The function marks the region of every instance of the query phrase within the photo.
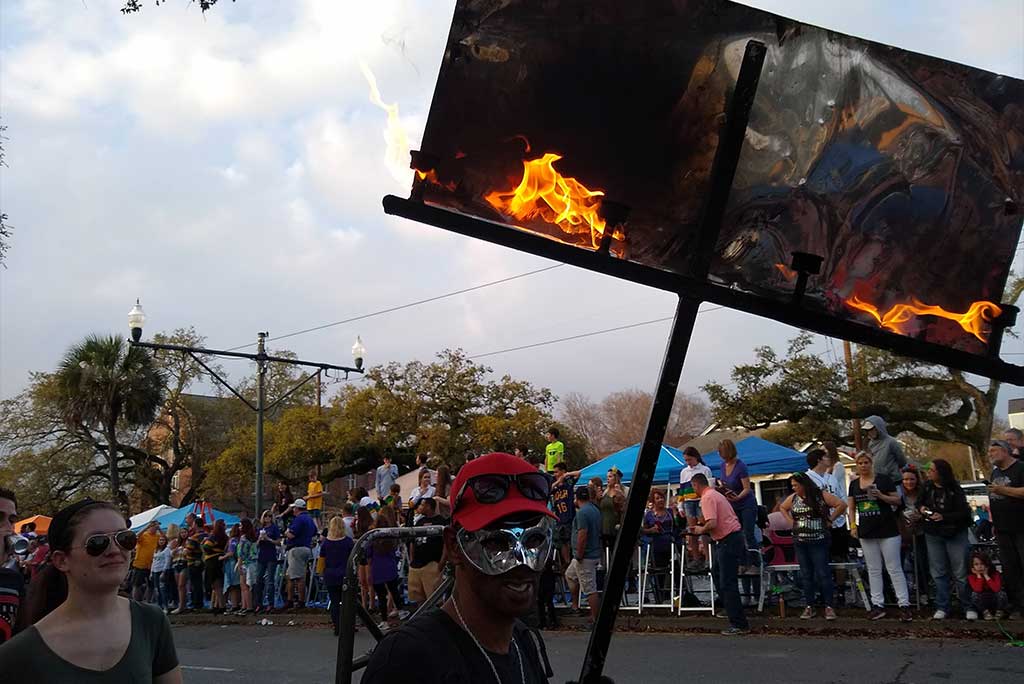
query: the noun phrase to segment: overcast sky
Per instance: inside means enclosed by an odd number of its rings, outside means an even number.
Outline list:
[[[126,332],[126,314],[138,296],[149,316],[147,335],[193,324],[213,346],[232,347],[252,341],[260,329],[279,335],[548,266],[548,261],[382,215],[381,196],[409,192],[385,166],[384,113],[370,103],[359,59],[374,70],[385,102],[397,102],[414,147],[421,133],[451,19],[454,0],[224,2],[204,16],[186,0],[174,0],[126,18],[117,11],[123,0],[46,2],[3,0],[0,9],[0,116],[8,127],[0,205],[16,229],[6,269],[0,271],[0,396],[9,397],[25,386],[29,370],[52,370],[66,348],[89,332]],[[495,287],[280,342],[304,358],[348,364],[353,337],[362,335],[370,363],[426,359],[447,346],[479,354],[672,315],[672,295],[564,266]],[[1024,0],[857,0],[749,0],[751,5],[840,31],[1019,77],[1024,76]],[[494,371],[528,379],[561,394],[577,391],[596,397],[617,389],[654,386],[669,325],[660,324],[485,358]],[[720,309],[701,316],[682,379],[682,389],[692,392],[709,379],[727,380],[732,365],[749,360],[756,344],[782,345],[794,330],[751,316]],[[236,378],[248,371],[245,362],[225,362]],[[1014,340],[1003,346],[1007,353],[1024,352],[1024,343]],[[1008,396],[1024,396],[1017,388],[1003,392],[1000,413]]]

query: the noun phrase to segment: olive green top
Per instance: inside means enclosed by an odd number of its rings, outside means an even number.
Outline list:
[[[121,660],[110,669],[103,671],[87,669],[66,661],[50,649],[34,626],[22,631],[0,647],[0,678],[4,681],[22,681],[34,684],[65,684],[71,682],[86,684],[121,684],[127,682],[138,684],[151,683],[155,678],[173,670],[178,664],[169,621],[158,606],[131,601],[131,635],[129,644]],[[16,679],[6,679],[10,673],[19,673]]]

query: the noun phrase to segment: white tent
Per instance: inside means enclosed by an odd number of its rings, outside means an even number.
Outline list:
[[[177,510],[175,507],[161,504],[155,507],[139,513],[130,518],[130,528],[135,529],[148,523],[166,513]]]
[[[415,468],[397,478],[396,482],[401,488],[401,494],[403,502],[407,501],[413,490],[419,485],[419,474],[420,470]],[[369,496],[376,501],[378,498],[376,491],[370,491]]]

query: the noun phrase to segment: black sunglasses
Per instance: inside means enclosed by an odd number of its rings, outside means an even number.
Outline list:
[[[87,538],[84,547],[87,553],[91,556],[97,557],[105,553],[110,546],[112,539],[122,550],[130,552],[136,547],[138,538],[136,533],[130,530],[122,530],[117,532],[93,535]]]
[[[465,490],[470,486],[478,503],[485,504],[495,504],[506,498],[513,482],[525,498],[536,501],[547,501],[550,495],[551,478],[545,473],[536,471],[515,475],[493,474],[484,474],[468,478],[456,496],[453,509],[458,508]]]

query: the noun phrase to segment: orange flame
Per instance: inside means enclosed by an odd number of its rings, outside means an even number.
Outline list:
[[[781,263],[777,263],[774,265],[776,269],[778,269],[785,279],[789,281],[792,281],[796,279],[798,275],[796,271]]]
[[[951,320],[957,323],[965,330],[983,342],[987,342],[988,332],[985,327],[1003,312],[997,304],[986,301],[975,301],[965,313],[950,312],[938,306],[924,304],[914,298],[909,304],[895,304],[883,315],[876,306],[862,299],[855,294],[844,302],[851,308],[868,313],[882,327],[900,334],[904,334],[904,325],[916,316],[929,315]]]
[[[457,188],[455,182],[442,183],[439,179],[434,169],[425,172],[416,169],[416,175],[419,180],[428,183],[441,187],[449,191],[453,191]]]
[[[606,228],[606,221],[599,216],[600,199],[605,193],[600,190],[590,190],[574,178],[564,177],[553,168],[553,164],[563,157],[550,152],[537,159],[525,161],[523,177],[518,187],[508,192],[491,192],[483,198],[496,208],[519,220],[538,218],[558,226],[566,233],[576,234],[589,232],[593,247],[597,247]],[[612,237],[623,239],[621,232],[616,231]]]

